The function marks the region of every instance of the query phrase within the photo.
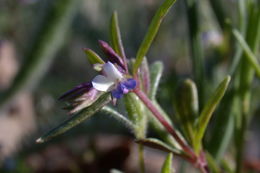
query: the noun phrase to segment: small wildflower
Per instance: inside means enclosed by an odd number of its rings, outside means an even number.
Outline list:
[[[128,93],[128,92],[136,87],[136,81],[133,79],[132,78],[128,79],[124,77],[123,73],[120,72],[111,62],[107,62],[107,63],[103,65],[103,71],[102,69],[103,75],[99,75],[95,77],[92,81],[92,84],[95,89],[99,91],[104,91],[106,92],[111,91],[113,97],[117,99],[121,98],[123,95],[124,94]]]
[[[107,92],[111,92],[112,97],[114,101],[121,98],[125,94],[126,94],[135,88],[137,84],[136,80],[127,76],[131,76],[125,72],[127,66],[114,51],[106,42],[100,41],[101,46],[103,50],[108,56],[108,61],[104,64],[94,64],[93,67],[98,67],[101,74],[97,75],[92,81],[81,84],[70,90],[60,97],[60,100],[64,100],[68,102],[69,106],[65,108],[70,109],[70,113],[74,113],[79,111],[91,105],[102,95]]]

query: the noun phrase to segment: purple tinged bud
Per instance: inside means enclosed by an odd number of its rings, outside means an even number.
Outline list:
[[[94,87],[93,89],[92,83],[87,82],[79,85],[72,89],[67,92],[60,97],[59,100],[64,100],[68,102],[70,104],[65,108],[70,110],[70,114],[72,114],[81,110],[89,106],[95,102],[102,94],[102,92],[97,91]]]
[[[120,67],[125,71],[126,69],[125,65],[122,59],[113,49],[113,48],[110,47],[109,44],[104,41],[100,40],[99,39],[99,43],[103,51],[107,56],[107,59],[111,62],[116,64]]]
[[[60,95],[59,100],[68,100],[76,97],[84,93],[89,91],[92,87],[92,83],[90,82],[85,82],[87,83],[83,83],[79,85],[68,91],[61,96]]]
[[[99,91],[94,88],[91,88],[90,90],[77,98],[72,102],[73,108],[70,112],[72,114],[81,110],[89,106],[95,102],[103,93]]]

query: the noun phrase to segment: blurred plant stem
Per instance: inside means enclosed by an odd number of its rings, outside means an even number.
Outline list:
[[[200,101],[199,105],[199,109],[203,108],[204,102],[204,98],[205,94],[204,87],[205,80],[204,73],[204,59],[201,41],[201,37],[199,25],[200,24],[199,20],[199,16],[198,5],[199,1],[193,0],[186,0],[183,2],[185,2],[187,18],[188,27],[190,44],[191,56],[193,66],[193,70],[195,79],[195,83],[196,83],[198,87],[199,101]]]
[[[251,101],[251,87],[255,72],[254,69],[246,57],[247,55],[243,53],[240,64],[238,74],[239,79],[238,86],[237,94],[240,100],[240,113],[236,117],[236,132],[235,136],[236,152],[236,172],[241,173],[243,168],[243,163],[244,155],[243,155],[245,143],[245,136],[248,124],[250,119],[250,115],[252,111],[250,107]],[[257,2],[250,1],[247,8],[248,14],[248,20],[245,39],[248,45],[255,54],[259,45],[260,37],[260,8],[257,4]]]
[[[187,144],[186,141],[185,142],[183,138],[180,138],[176,131],[164,118],[161,114],[160,112],[148,97],[138,88],[134,90],[134,92],[140,99],[144,104],[153,114],[157,119],[173,137],[181,147],[184,152],[189,156],[188,160],[193,166],[198,168],[200,169],[202,173],[208,173],[207,164],[205,161],[205,156],[203,152],[202,152],[197,155],[194,152]]]
[[[72,20],[79,2],[81,0],[58,0],[53,2],[50,10],[45,17],[41,29],[37,35],[37,37],[33,43],[31,48],[25,56],[26,57],[25,61],[9,89],[3,93],[1,93],[0,106],[2,106],[6,103],[16,94],[21,90],[30,88],[34,88],[47,71],[58,50],[60,49],[63,44],[66,37],[66,34],[69,29],[70,24]]]
[[[139,163],[140,171],[141,173],[145,173],[145,169],[144,154],[144,146],[142,144],[138,144],[138,149],[139,159]]]
[[[228,28],[226,27],[228,27],[226,22],[225,20],[227,19],[226,12],[225,12],[222,4],[220,0],[209,0],[210,4],[215,15],[218,23],[219,23],[219,25],[223,32],[224,31]]]

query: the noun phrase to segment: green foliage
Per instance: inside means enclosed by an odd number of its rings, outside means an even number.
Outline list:
[[[110,94],[105,94],[101,96],[95,103],[76,114],[71,116],[70,118],[66,120],[62,123],[39,138],[36,142],[41,143],[45,142],[58,135],[62,134],[68,130],[84,121],[92,116],[109,102],[111,101],[111,97]]]
[[[136,142],[146,146],[148,146],[152,148],[158,149],[166,152],[171,152],[177,155],[180,155],[181,153],[182,152],[174,148],[160,140],[155,138],[146,138],[144,139],[137,139]]]
[[[87,56],[88,60],[90,64],[104,64],[105,63],[99,55],[90,49],[84,49],[84,51]]]
[[[202,139],[204,135],[210,119],[211,119],[212,115],[225,93],[230,81],[230,76],[227,76],[219,85],[210,98],[206,103],[206,104],[201,113],[199,116],[198,122],[196,126],[195,143],[195,147],[194,147],[196,152],[200,152]]]
[[[165,16],[176,1],[177,0],[165,0],[161,6],[160,6],[156,12],[154,17],[153,18],[146,34],[139,48],[136,56],[136,60],[133,69],[133,73],[136,74],[138,69],[147,53],[158,31],[162,21]]]
[[[239,33],[240,32],[234,29],[233,32],[234,35],[240,45],[244,51],[246,56],[245,56],[250,64],[251,64],[255,71],[258,77],[260,77],[260,66],[258,62],[256,57],[246,42],[243,38],[243,36]]]
[[[121,36],[119,25],[117,12],[114,12],[111,18],[110,27],[110,35],[111,39],[112,47],[115,51],[118,54],[123,58],[125,58],[125,54],[122,41]]]
[[[198,96],[197,89],[195,84],[192,80],[188,79],[187,79],[180,84],[177,89],[174,101],[175,108],[176,114],[180,123],[182,124],[182,128],[185,135],[187,139],[190,143],[193,147],[194,145],[194,141],[195,121],[198,115],[198,107],[199,103],[198,102]]]
[[[155,100],[156,93],[158,89],[160,80],[163,72],[163,64],[159,61],[155,62],[150,66],[150,79],[151,83],[150,87],[149,98],[151,98],[151,100]]]
[[[144,138],[145,138],[146,133],[147,119],[146,115],[145,111],[146,112],[142,102],[141,102],[135,94],[131,93],[128,94],[124,96],[124,101],[128,115],[128,116],[135,126],[135,135],[137,139]]]
[[[163,164],[162,168],[161,173],[173,173],[174,172],[172,166],[172,156],[173,158],[172,153],[169,153],[166,158]]]

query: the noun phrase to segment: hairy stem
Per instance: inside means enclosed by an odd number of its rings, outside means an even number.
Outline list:
[[[185,152],[191,156],[193,158],[197,157],[196,156],[189,146],[182,140],[173,128],[163,117],[159,111],[158,111],[154,105],[149,99],[140,89],[137,89],[133,91],[141,100],[146,106],[154,115],[158,120],[165,128],[174,138],[179,144]]]
[[[174,138],[182,148],[184,152],[188,154],[190,158],[189,160],[195,167],[199,168],[202,173],[207,173],[209,172],[204,153],[197,156],[194,152],[179,136],[173,127],[168,123],[155,106],[149,98],[138,88],[134,90],[134,92],[144,104],[153,114],[158,120],[165,128]]]

